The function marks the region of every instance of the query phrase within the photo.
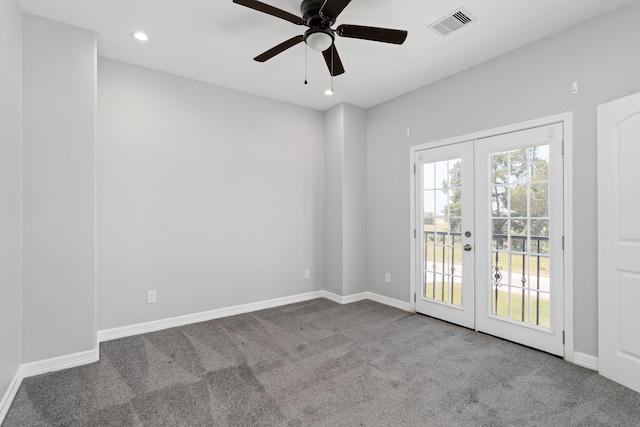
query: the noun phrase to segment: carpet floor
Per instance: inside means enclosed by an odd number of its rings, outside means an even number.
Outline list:
[[[100,359],[97,363],[24,379],[2,426],[442,426],[640,426],[640,395],[593,372],[544,353],[420,315],[411,314],[367,300],[344,306],[321,299],[101,343]]]

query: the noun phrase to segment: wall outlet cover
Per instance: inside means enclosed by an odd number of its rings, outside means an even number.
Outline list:
[[[157,295],[155,290],[152,290],[147,292],[147,303],[149,304],[156,303],[157,299]]]

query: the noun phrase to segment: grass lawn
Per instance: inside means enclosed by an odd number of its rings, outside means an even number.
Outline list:
[[[522,253],[517,253],[499,252],[498,258],[499,258],[498,264],[504,272],[508,271],[509,266],[508,257],[511,256],[511,268],[513,272],[521,273],[523,269],[523,265],[529,264],[530,271],[533,276],[537,273],[538,263],[540,268],[540,277],[549,277],[549,260],[548,256],[525,255],[524,260]],[[443,246],[435,245],[432,243],[426,245],[426,255],[425,259],[428,265],[432,265],[435,259],[436,264],[441,264],[443,259],[448,263],[452,260],[456,263],[461,263],[462,251],[462,247],[456,247],[444,246],[443,252]],[[495,251],[492,255],[492,265],[495,265]]]
[[[540,276],[549,276],[549,254],[537,256],[533,246],[530,255],[523,256],[522,252],[514,251],[510,252],[505,250],[498,251],[498,264],[504,272],[508,271],[509,265],[509,255],[511,258],[511,271],[522,273],[524,264],[525,268],[528,263],[532,275],[536,274],[539,266],[540,272]],[[425,245],[426,249],[425,260],[432,265],[434,260],[441,265],[443,257],[447,263],[452,260],[457,263],[461,262],[462,248],[461,236],[454,237],[455,243],[447,239],[445,244],[440,240],[444,234],[440,234],[437,242],[430,241]],[[425,224],[423,230],[429,232],[446,233],[449,228],[447,221],[439,221],[435,224]],[[491,259],[492,265],[495,265],[496,250],[493,250]]]
[[[509,297],[508,287],[504,286],[503,289],[498,289],[497,306],[497,316],[508,318],[518,321],[522,321],[522,305],[523,299],[521,290],[513,287]],[[457,305],[461,305],[461,284],[459,282],[453,284],[453,293],[451,287],[445,283],[444,290],[441,283],[436,284],[435,300],[451,303]],[[535,292],[533,292],[530,298],[525,292],[524,305],[525,323],[536,325],[536,303]],[[550,327],[550,303],[548,299],[539,298],[539,321],[538,326],[548,328]],[[426,295],[431,299],[433,295],[433,282],[427,282]],[[491,293],[492,314],[495,313],[495,304],[496,298],[495,289]],[[531,310],[531,317],[529,320],[529,313]],[[511,305],[509,308],[509,298]]]

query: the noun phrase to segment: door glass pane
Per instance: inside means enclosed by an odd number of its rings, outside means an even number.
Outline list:
[[[492,185],[489,204],[491,223],[491,240],[490,247],[492,259],[491,268],[490,304],[491,315],[545,328],[550,326],[549,232],[549,145],[541,145],[514,150],[492,153],[490,160]]]
[[[531,217],[537,217],[543,218],[549,216],[549,212],[548,199],[549,198],[548,183],[546,182],[539,182],[533,183],[530,187],[530,191],[529,198],[531,205]]]
[[[435,174],[434,163],[427,164],[429,165],[424,165],[423,182],[423,190],[430,190],[435,188]]]
[[[423,201],[424,205],[423,209],[423,213],[425,218],[434,218],[436,214],[435,206],[436,194],[436,190],[425,190],[424,192]]]
[[[441,161],[433,164],[435,171],[435,183],[434,188],[439,189],[445,188],[448,184],[449,177],[448,172],[448,161]],[[425,163],[425,167],[427,166]]]
[[[423,216],[424,220],[423,229],[423,296],[428,299],[458,306],[462,305],[461,283],[462,273],[461,204],[462,190],[461,173],[462,161],[460,158],[423,164],[423,181],[425,185],[423,192]]]
[[[492,215],[495,217],[508,217],[508,206],[502,203],[505,200],[507,200],[507,196],[508,186],[504,185],[492,185],[492,192],[491,196],[492,200]]]
[[[498,185],[504,185],[509,183],[509,176],[508,172],[509,168],[508,159],[508,153],[494,153],[491,158],[492,183]]]

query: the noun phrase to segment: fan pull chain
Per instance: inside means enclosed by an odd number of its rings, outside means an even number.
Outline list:
[[[307,77],[307,48],[306,41],[304,45],[305,47],[305,77],[304,84],[306,85],[308,84]]]
[[[335,46],[332,42],[331,49],[332,49],[331,62],[331,91],[333,94],[334,90],[334,58],[335,54],[334,47]]]

